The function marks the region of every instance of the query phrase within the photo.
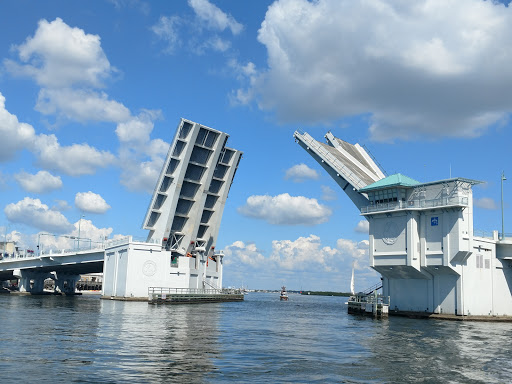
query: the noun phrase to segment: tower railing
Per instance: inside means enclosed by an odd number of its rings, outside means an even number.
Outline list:
[[[382,288],[382,282],[380,282],[368,288],[361,292],[361,294],[365,295],[369,295],[378,290]]]
[[[468,198],[461,196],[455,196],[453,197],[445,197],[429,200],[415,200],[391,202],[375,204],[364,207],[361,208],[361,213],[364,214],[376,212],[405,209],[424,209],[449,206],[468,206]]]

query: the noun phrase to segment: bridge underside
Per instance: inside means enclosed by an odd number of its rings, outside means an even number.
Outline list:
[[[78,263],[61,265],[45,266],[34,268],[20,268],[21,271],[33,272],[42,273],[47,273],[56,272],[58,277],[59,274],[70,275],[80,275],[92,273],[99,273],[103,272],[103,260],[98,261],[83,263]],[[5,270],[0,272],[0,281],[10,280],[15,278],[12,270]]]

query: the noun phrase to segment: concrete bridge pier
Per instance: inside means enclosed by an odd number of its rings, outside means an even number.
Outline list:
[[[49,277],[49,273],[27,271],[18,269],[13,271],[13,276],[19,279],[19,292],[26,292],[36,294],[42,294],[44,287],[44,280]]]
[[[59,275],[55,274],[55,292],[67,294],[75,294],[75,288],[77,283],[80,279],[80,275],[68,275],[59,273]]]

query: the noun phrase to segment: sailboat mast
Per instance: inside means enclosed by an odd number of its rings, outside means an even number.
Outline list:
[[[352,295],[355,294],[354,276],[354,268],[352,269],[351,286],[351,293]]]

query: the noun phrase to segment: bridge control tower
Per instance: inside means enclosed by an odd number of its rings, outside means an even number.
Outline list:
[[[294,138],[331,176],[345,192],[369,223],[369,257],[371,267],[381,274],[383,295],[391,298],[390,311],[421,313],[425,315],[497,317],[502,316],[512,317],[512,241],[496,231],[488,234],[476,232],[473,228],[473,198],[472,187],[480,181],[463,178],[455,178],[423,183],[401,174],[386,176],[366,150],[357,144],[353,145],[334,137],[330,132],[325,136],[327,144],[316,141],[307,133],[295,131]]]
[[[240,151],[227,147],[228,134],[185,119],[181,119],[172,142],[152,196],[142,227],[150,231],[145,242],[126,241],[116,244],[105,250],[103,297],[136,298],[147,297],[149,287],[166,287],[196,289],[222,289],[222,262],[224,254],[215,251],[216,241],[226,200],[242,155]]]

